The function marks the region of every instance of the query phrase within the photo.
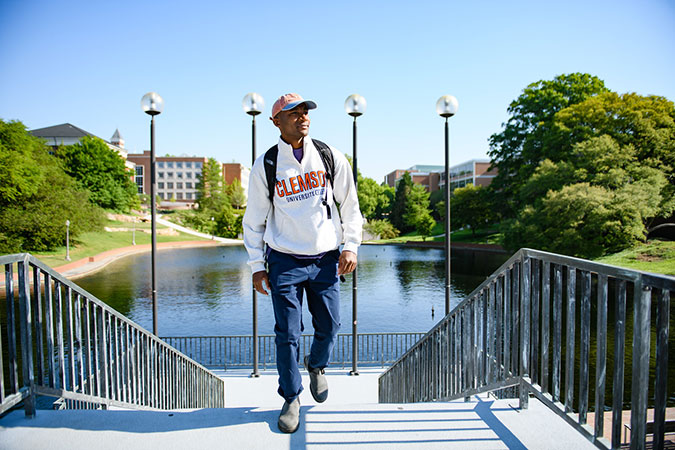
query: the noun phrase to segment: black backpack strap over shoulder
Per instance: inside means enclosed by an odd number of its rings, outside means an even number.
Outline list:
[[[335,164],[333,154],[328,145],[321,141],[315,139],[311,139],[316,149],[318,150],[325,167],[326,171],[327,178],[333,183],[335,170]]]
[[[278,152],[278,145],[273,145],[265,154],[263,162],[268,188],[268,195],[270,202],[273,202],[274,196],[274,192],[277,181],[276,177],[276,173]]]

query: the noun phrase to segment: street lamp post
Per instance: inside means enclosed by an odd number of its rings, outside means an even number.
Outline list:
[[[356,189],[358,193],[357,168],[357,117],[363,114],[366,109],[366,100],[361,96],[357,94],[353,94],[348,97],[345,102],[345,109],[348,115],[353,116],[353,176]],[[357,368],[358,352],[357,321],[357,269],[354,269],[352,277],[353,283],[352,294],[352,369],[349,375],[360,375]]]
[[[256,127],[255,116],[260,114],[264,108],[264,100],[258,93],[247,93],[242,102],[243,110],[252,117],[252,167],[256,157]],[[259,352],[257,315],[257,292],[253,287],[252,292],[253,340],[253,371],[250,377],[259,377],[258,364]]]
[[[436,106],[436,111],[440,116],[445,118],[445,193],[444,197],[445,201],[445,247],[446,269],[445,304],[445,314],[447,315],[450,311],[450,295],[451,277],[450,220],[450,185],[449,162],[450,157],[449,146],[449,133],[448,118],[454,116],[458,109],[458,101],[454,96],[446,95],[438,99]]]
[[[158,336],[156,275],[156,197],[156,172],[155,168],[156,164],[155,158],[154,131],[154,117],[162,112],[164,104],[163,99],[156,92],[149,92],[142,97],[141,102],[141,107],[144,112],[151,116],[150,133],[151,154],[150,161],[151,183],[151,240],[152,244],[151,257],[151,263],[152,273],[151,277],[152,289],[151,293],[152,297],[153,319],[153,333]]]
[[[67,219],[65,223],[66,225],[66,255],[65,260],[70,261],[71,261],[71,259],[69,255],[69,231],[70,221],[68,220]]]
[[[133,220],[132,238],[132,245],[136,245],[135,236],[135,232],[136,218],[134,215]]]

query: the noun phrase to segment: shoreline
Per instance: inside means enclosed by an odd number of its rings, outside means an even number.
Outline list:
[[[451,242],[451,250],[460,250],[481,251],[508,254],[509,252],[501,246],[496,244],[467,243],[463,242]],[[429,248],[437,248],[444,249],[446,243],[442,241],[416,241],[394,242],[388,242],[382,243],[370,241],[362,244],[363,245],[393,245],[410,247]]]
[[[67,264],[51,268],[70,280],[72,280],[86,276],[101,270],[109,264],[124,257],[132,255],[151,251],[151,244],[138,245],[123,247],[106,251],[90,257],[80,259]],[[157,251],[162,250],[180,248],[192,248],[214,246],[224,246],[243,245],[243,241],[232,240],[227,242],[219,241],[189,241],[165,242],[157,244]]]

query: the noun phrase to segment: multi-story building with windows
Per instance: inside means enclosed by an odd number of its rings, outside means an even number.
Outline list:
[[[157,194],[165,202],[194,203],[197,199],[197,185],[203,166],[207,161],[207,157],[185,156],[176,157],[156,157],[156,172]],[[150,151],[144,151],[143,154],[129,154],[128,159],[136,164],[136,174],[135,179],[139,194],[150,194]]]
[[[451,186],[451,191],[458,187],[463,187],[470,183],[476,186],[488,186],[497,174],[497,169],[489,170],[491,165],[490,160],[475,159],[453,166],[449,167]],[[415,165],[408,169],[404,170],[396,170],[385,176],[385,183],[393,188],[406,171],[410,174],[414,183],[424,186],[429,193],[440,189],[444,189],[445,183],[445,166]]]
[[[197,201],[197,185],[203,166],[209,159],[205,157],[187,156],[170,157],[165,155],[164,157],[156,157],[156,169],[157,195],[165,202],[193,204]],[[128,159],[136,164],[136,174],[135,178],[139,194],[150,194],[150,152],[145,150],[143,154],[129,154]],[[219,163],[225,183],[230,184],[237,178],[241,181],[245,195],[247,195],[248,181],[250,170],[237,163]]]

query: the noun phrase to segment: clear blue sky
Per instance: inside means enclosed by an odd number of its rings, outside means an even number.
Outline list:
[[[246,92],[258,92],[265,98],[266,110],[258,119],[258,154],[277,142],[278,132],[268,119],[272,102],[283,93],[296,92],[318,103],[319,108],[311,113],[311,135],[351,154],[351,119],[343,110],[344,99],[355,92],[367,98],[368,110],[359,120],[359,170],[380,183],[386,173],[418,164],[444,164],[443,120],[435,114],[435,101],[442,95],[451,94],[459,98],[459,113],[451,119],[451,165],[487,156],[489,135],[500,131],[509,104],[531,82],[573,72],[587,72],[602,78],[613,91],[661,95],[675,101],[675,4],[672,0],[543,2],[539,1],[343,1],[339,2],[217,1],[64,1],[0,0],[0,118],[20,120],[30,129],[68,122],[108,140],[118,127],[131,153],[149,149],[149,117],[140,111],[140,98],[148,91],[157,91],[165,100],[165,111],[156,119],[157,154],[196,154],[250,165],[250,118],[241,110],[241,101]]]

